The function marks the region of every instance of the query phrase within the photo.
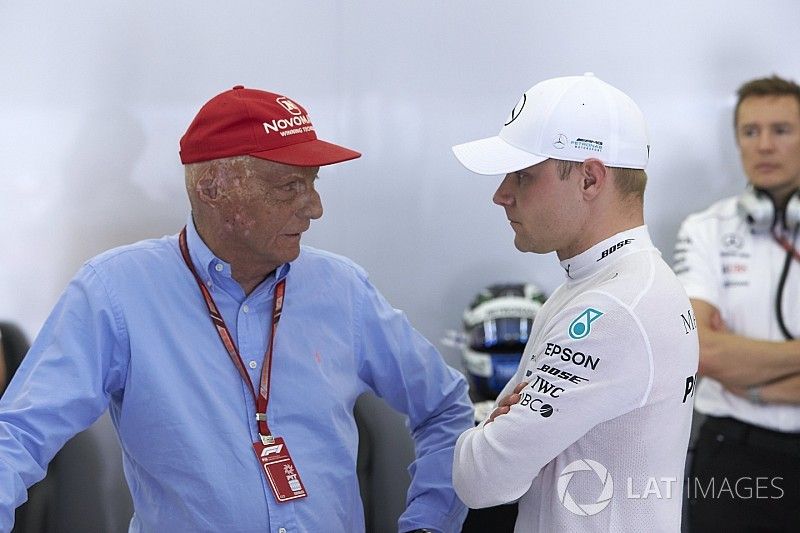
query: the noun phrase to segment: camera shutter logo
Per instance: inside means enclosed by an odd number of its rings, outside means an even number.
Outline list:
[[[588,459],[580,459],[567,465],[562,471],[558,479],[557,486],[559,499],[562,505],[568,510],[574,514],[581,516],[589,516],[597,514],[607,507],[610,502],[613,495],[613,480],[605,467],[601,464],[595,461]],[[581,471],[593,471],[603,484],[602,490],[594,503],[579,503],[575,502],[568,490],[568,486],[574,474]]]

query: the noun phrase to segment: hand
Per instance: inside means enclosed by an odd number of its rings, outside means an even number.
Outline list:
[[[730,333],[730,331],[725,324],[721,317],[721,313],[715,308],[714,311],[710,318],[710,326],[712,330],[723,333]]]
[[[715,374],[723,367],[731,362],[725,360],[725,352],[724,343],[729,340],[725,336],[731,334],[721,317],[720,311],[714,308],[712,313],[709,317],[708,328],[704,330],[700,329],[698,333],[700,351],[702,356],[699,362],[698,369],[699,375]]]
[[[514,389],[513,393],[501,398],[498,402],[498,406],[489,417],[484,425],[485,425],[493,421],[498,416],[508,413],[510,409],[510,406],[516,404],[520,399],[520,393],[524,388],[528,386],[528,382],[520,382]]]
[[[735,395],[743,398],[748,399],[748,388],[742,386],[724,385],[724,388],[729,392]]]

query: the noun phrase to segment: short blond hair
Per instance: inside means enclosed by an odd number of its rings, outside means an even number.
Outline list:
[[[627,196],[632,195],[643,199],[647,181],[647,177],[646,172],[642,169],[634,169],[618,167],[607,167],[613,169],[614,181],[616,187],[622,196]],[[562,180],[567,179],[571,172],[584,163],[580,162],[560,160],[556,160],[559,176]]]

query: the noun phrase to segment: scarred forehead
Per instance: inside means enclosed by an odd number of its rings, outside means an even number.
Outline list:
[[[304,167],[291,165],[270,161],[248,156],[244,156],[243,162],[248,174],[254,176],[270,181],[278,182],[286,178],[294,176],[299,177],[313,177],[318,174],[320,167]]]

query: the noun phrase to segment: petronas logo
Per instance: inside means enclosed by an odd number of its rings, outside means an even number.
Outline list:
[[[588,308],[573,320],[569,327],[568,333],[571,338],[577,340],[585,338],[590,334],[592,322],[596,320],[604,313],[593,308]]]

